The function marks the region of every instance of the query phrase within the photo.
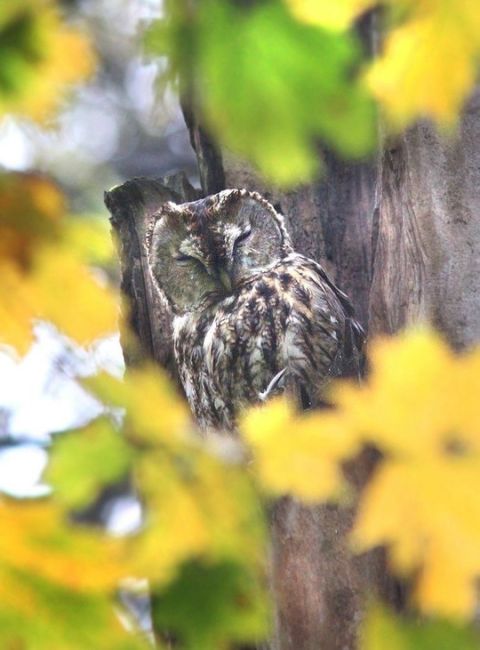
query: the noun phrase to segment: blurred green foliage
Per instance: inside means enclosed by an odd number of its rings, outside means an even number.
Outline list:
[[[265,637],[267,633],[267,612],[261,586],[258,581],[258,575],[246,566],[230,561],[208,563],[192,560],[182,566],[176,578],[164,590],[157,593],[153,599],[153,618],[156,629],[169,631],[174,639],[181,642],[181,647],[187,650],[210,650],[214,648],[229,647],[230,642],[247,642]]]
[[[102,417],[93,421],[79,431],[71,431],[59,437],[56,443],[48,469],[46,479],[54,485],[56,498],[67,507],[80,508],[88,505],[93,502],[103,488],[123,478],[130,468],[132,454],[128,445],[110,419]]]
[[[70,88],[71,84],[77,83],[92,73],[94,68],[94,58],[93,51],[84,35],[69,26],[63,19],[58,3],[54,0],[8,0],[0,5],[0,116],[12,112],[43,122],[50,117]]]
[[[0,94],[8,96],[21,92],[23,86],[35,67],[42,59],[42,45],[34,15],[26,6],[22,7],[17,2],[18,12],[13,13],[11,2],[9,10],[7,2],[0,10],[0,69]]]
[[[361,650],[423,650],[477,650],[480,646],[480,632],[472,626],[467,626],[444,620],[430,620],[414,621],[397,616],[380,606],[376,605],[370,610],[364,623]]]
[[[85,650],[91,648],[106,650],[146,650],[150,647],[143,635],[127,633],[123,628],[114,611],[112,600],[104,594],[92,594],[78,593],[71,589],[60,586],[43,579],[33,572],[26,570],[15,572],[15,583],[25,601],[26,608],[15,607],[15,603],[2,601],[0,609],[0,647],[4,650]]]
[[[360,157],[372,151],[375,141],[375,114],[372,100],[357,78],[361,68],[362,48],[352,33],[328,31],[321,27],[300,22],[277,0],[248,4],[210,0],[202,1],[193,11],[190,3],[173,0],[167,4],[167,18],[152,25],[145,37],[148,52],[167,55],[171,64],[170,74],[179,79],[181,91],[195,102],[215,136],[226,146],[254,163],[267,178],[286,185],[306,180],[318,167],[320,142],[349,157]]]

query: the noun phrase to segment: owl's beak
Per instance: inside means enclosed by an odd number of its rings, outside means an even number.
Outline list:
[[[218,273],[219,278],[222,285],[230,292],[232,291],[232,281],[230,276],[227,271],[223,268],[221,268]]]

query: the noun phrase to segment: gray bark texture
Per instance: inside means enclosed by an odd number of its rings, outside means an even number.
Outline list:
[[[321,262],[335,281],[350,296],[362,323],[374,334],[396,332],[407,325],[430,320],[459,349],[480,339],[480,184],[480,95],[476,94],[468,106],[457,137],[447,140],[441,137],[430,124],[419,124],[385,148],[377,163],[348,164],[324,153],[325,173],[318,182],[286,192],[267,186],[248,166],[224,151],[220,151],[187,111],[186,116],[198,160],[203,196],[225,188],[241,187],[262,192],[285,216],[296,250]],[[385,573],[383,555],[379,552],[352,559],[346,541],[355,512],[331,506],[307,508],[289,498],[275,504],[271,517],[272,556],[271,582],[276,608],[276,624],[270,650],[352,650],[357,647],[358,627],[367,595],[375,591],[396,607],[402,607],[402,593]],[[181,175],[157,180],[136,179],[106,193],[106,203],[111,212],[122,261],[122,289],[129,304],[129,322],[136,335],[136,342],[123,338],[127,364],[151,357],[176,377],[170,337],[170,314],[153,290],[146,268],[142,244],[147,222],[163,200],[191,201],[200,195]],[[375,460],[368,452],[347,470],[353,483],[363,485]]]
[[[154,361],[167,370],[178,385],[178,378],[173,353],[171,323],[173,319],[166,303],[162,301],[154,287],[148,269],[144,245],[146,230],[154,213],[163,202],[172,201],[179,203],[199,199],[200,193],[192,187],[183,172],[157,179],[138,178],[128,181],[105,192],[105,203],[110,212],[114,237],[117,243],[121,267],[121,288],[123,299],[124,322],[128,326],[120,333],[123,352],[127,366],[132,366],[148,360]]]
[[[441,136],[431,124],[417,124],[393,144],[385,148],[380,167],[377,199],[378,235],[370,300],[370,334],[395,332],[407,325],[423,322],[432,323],[458,349],[477,343],[480,335],[480,91],[477,90],[466,108],[457,133],[450,137]]]

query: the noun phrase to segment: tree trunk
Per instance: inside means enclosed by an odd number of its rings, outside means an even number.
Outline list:
[[[166,201],[182,202],[196,200],[201,194],[192,187],[183,173],[179,173],[154,180],[144,178],[134,179],[105,192],[105,203],[111,214],[111,221],[118,246],[121,268],[121,290],[123,298],[124,321],[128,327],[120,333],[123,352],[127,366],[132,366],[147,360],[153,360],[165,369],[179,386],[179,382],[173,354],[171,323],[172,317],[166,302],[162,301],[154,287],[146,262],[146,254],[144,246],[147,227],[154,212]]]
[[[244,187],[261,192],[285,214],[296,250],[320,261],[340,287],[350,295],[360,319],[373,335],[381,332],[392,333],[415,322],[429,320],[458,348],[477,342],[480,335],[480,288],[477,280],[480,270],[480,95],[475,95],[466,112],[457,139],[443,140],[429,124],[419,124],[384,150],[378,164],[347,164],[326,153],[325,175],[316,183],[286,192],[265,185],[249,167],[217,147],[187,111],[186,117],[198,158],[203,194],[214,193],[226,187]],[[382,553],[374,553],[352,560],[345,540],[352,523],[353,511],[330,506],[307,508],[290,499],[281,500],[274,508],[271,519],[272,543],[272,586],[276,603],[276,627],[271,650],[350,650],[356,647],[357,631],[367,591],[376,589],[394,605],[401,604],[401,596],[385,573]],[[123,338],[128,363],[150,356],[176,376],[170,337],[170,313],[153,290],[145,265],[142,244],[145,228],[153,211],[165,200],[183,201],[198,198],[198,194],[181,175],[166,179],[130,181],[106,194],[106,202],[112,213],[112,223],[119,236],[122,256],[122,288],[131,303],[129,321],[138,338],[136,346]],[[373,459],[367,454],[350,468],[351,478],[361,485],[368,474]]]
[[[466,109],[457,134],[448,139],[440,135],[431,124],[417,124],[385,150],[382,158],[379,178],[378,207],[379,223],[370,304],[370,330],[372,334],[395,332],[407,325],[422,322],[432,323],[455,347],[460,348],[477,343],[480,337],[480,181],[480,91],[476,91]]]
[[[276,628],[271,650],[327,650],[353,648],[361,612],[364,582],[377,583],[383,571],[383,559],[374,553],[360,561],[351,561],[345,538],[351,526],[353,512],[332,506],[307,508],[290,499],[283,499],[274,507],[271,520],[272,546],[272,586],[276,603]],[[257,176],[224,152],[222,157],[206,134],[196,125],[191,125],[191,132],[200,162],[199,166],[204,193],[210,193],[228,187],[244,187],[262,192],[284,213],[297,250],[320,261],[354,300],[360,319],[366,324],[371,271],[375,168],[370,164],[347,165],[326,154],[327,173],[318,183],[285,193],[264,186]],[[122,261],[122,290],[129,304],[129,323],[136,335],[135,343],[124,335],[122,341],[128,365],[151,357],[177,378],[171,347],[170,314],[167,307],[156,295],[146,266],[143,245],[146,229],[152,214],[166,199],[178,202],[196,199],[198,195],[181,175],[152,181],[137,178],[106,193],[106,203],[112,214],[112,224],[118,236]],[[358,477],[365,472],[368,461],[354,469]]]

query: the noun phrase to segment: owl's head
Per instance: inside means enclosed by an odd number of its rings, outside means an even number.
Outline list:
[[[224,191],[200,200],[184,204],[166,203],[154,216],[147,237],[147,251],[150,270],[159,289],[165,295],[175,314],[180,314],[200,308],[208,300],[219,299],[235,292],[242,283],[291,252],[291,246],[282,215],[276,212],[272,205],[257,193],[235,189]]]

